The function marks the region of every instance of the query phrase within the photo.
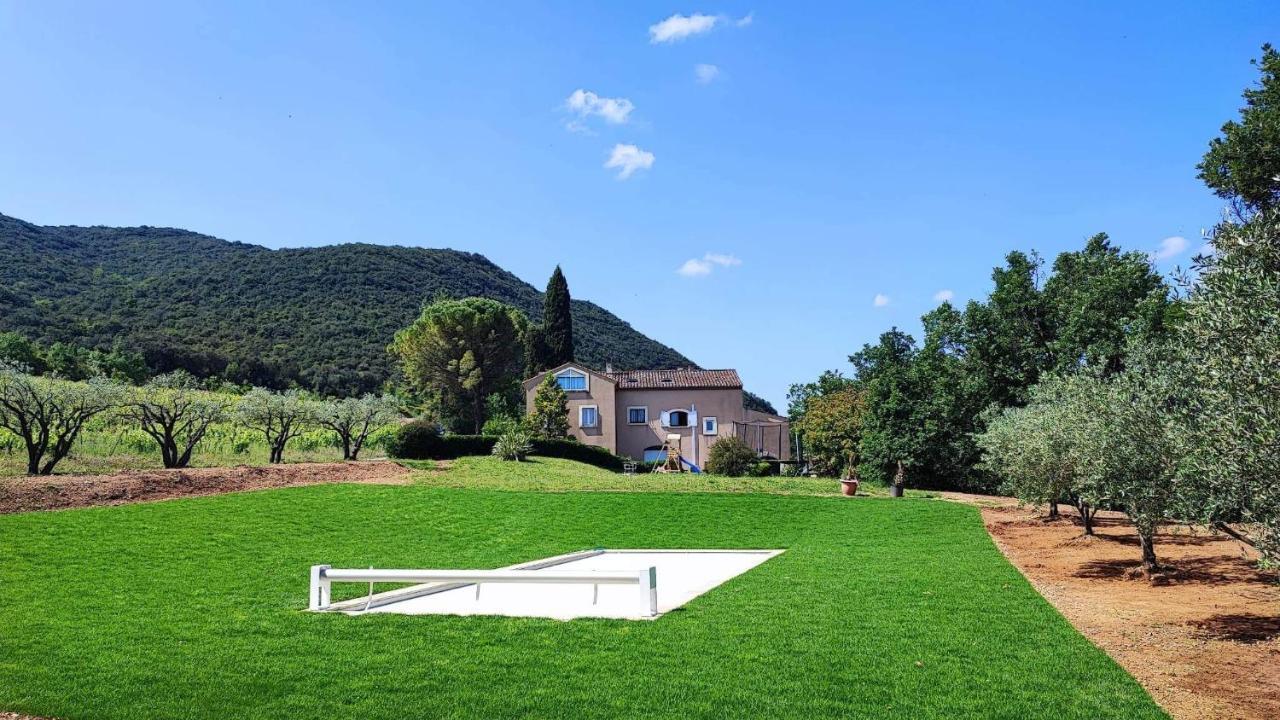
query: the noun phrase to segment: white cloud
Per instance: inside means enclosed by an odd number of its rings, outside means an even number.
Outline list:
[[[642,150],[635,145],[618,143],[614,146],[608,159],[604,165],[606,169],[618,169],[617,179],[625,180],[638,170],[647,170],[652,167],[655,157],[653,153]]]
[[[565,100],[565,107],[582,118],[597,116],[612,124],[621,124],[626,123],[630,114],[634,109],[634,105],[628,98],[613,98],[603,97],[589,91],[577,89]],[[580,127],[581,123],[571,122],[569,126],[572,131],[575,125]]]
[[[735,24],[738,27],[745,27],[751,25],[754,19],[754,12],[752,11],[746,15],[736,21]]]
[[[738,266],[743,263],[740,259],[732,255],[707,252],[704,257],[704,260],[725,267]]]
[[[708,84],[715,80],[720,75],[720,70],[716,65],[710,64],[696,64],[694,70],[696,79],[699,84]]]
[[[684,262],[675,272],[686,277],[699,277],[709,275],[717,266],[725,268],[738,266],[742,264],[741,259],[729,254],[706,252],[702,258],[692,258]]]
[[[934,294],[934,301],[943,302],[951,301],[954,297],[954,292],[949,289],[943,289]]]
[[[664,20],[649,27],[650,40],[652,44],[676,42],[691,36],[710,32],[722,19],[721,17],[699,13],[695,13],[689,16],[675,14]]]
[[[1189,243],[1186,238],[1179,236],[1171,236],[1162,241],[1159,249],[1151,254],[1152,259],[1159,261],[1169,259],[1177,256],[1183,253],[1189,247]]]
[[[713,268],[711,263],[701,259],[693,258],[686,261],[678,268],[677,273],[686,277],[695,277],[704,276],[710,274]]]
[[[586,123],[579,119],[572,119],[564,124],[565,129],[574,134],[580,134],[588,136],[593,136],[598,135]]]
[[[873,307],[883,307],[888,306],[890,302],[890,298],[886,295],[882,294],[876,294],[873,300]]]

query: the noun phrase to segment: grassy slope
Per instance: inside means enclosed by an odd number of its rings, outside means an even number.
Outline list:
[[[119,507],[0,517],[0,707],[62,717],[340,717],[389,718],[449,716],[619,717],[825,716],[1131,718],[1164,716],[1135,682],[1070,627],[996,551],[972,508],[932,501],[783,497],[754,494],[549,493],[406,486],[333,485]],[[655,622],[375,616],[360,618],[304,613],[307,566],[318,561],[343,566],[491,567],[591,547],[786,547],[789,551]],[[545,472],[565,476],[565,465],[546,463]]]
[[[523,463],[509,463],[490,457],[464,457],[448,462],[446,471],[436,470],[443,465],[430,461],[409,461],[402,463],[421,471],[414,478],[421,484],[435,487],[476,488],[502,490],[556,492],[571,491],[686,492],[763,492],[775,494],[823,495],[839,495],[839,485],[835,480],[803,477],[729,477],[690,473],[678,474],[643,473],[631,476],[605,470],[582,463],[554,458],[534,457]]]

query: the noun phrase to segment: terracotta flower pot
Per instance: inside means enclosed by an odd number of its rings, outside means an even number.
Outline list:
[[[860,484],[858,479],[840,479],[842,494],[846,496],[855,496]]]

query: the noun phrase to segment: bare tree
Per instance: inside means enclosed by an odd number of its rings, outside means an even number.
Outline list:
[[[248,428],[263,433],[269,447],[271,463],[283,463],[283,451],[288,441],[300,435],[315,422],[313,404],[307,400],[296,389],[281,393],[274,393],[262,388],[255,388],[243,396],[237,405],[236,414],[239,422]]]
[[[70,382],[28,375],[20,368],[9,365],[0,365],[0,424],[23,440],[28,456],[27,473],[50,475],[58,462],[67,456],[84,425],[91,418],[118,405],[122,398],[122,387],[101,378],[83,382]]]
[[[226,418],[228,411],[227,403],[210,393],[200,391],[196,386],[194,377],[184,371],[177,371],[156,377],[133,396],[126,405],[126,414],[140,424],[142,430],[154,439],[161,449],[164,468],[182,468],[188,466],[193,452],[211,425]]]
[[[397,406],[391,398],[368,394],[360,398],[351,398],[329,401],[319,404],[317,411],[317,423],[338,433],[342,444],[344,460],[356,460],[370,432],[378,426],[391,421],[398,416]]]

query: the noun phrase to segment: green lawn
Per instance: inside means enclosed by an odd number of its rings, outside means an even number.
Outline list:
[[[763,493],[789,495],[840,496],[840,482],[829,478],[771,476],[767,477],[733,477],[689,473],[677,474],[643,473],[629,476],[601,469],[587,464],[559,459],[534,457],[523,463],[504,462],[492,457],[465,457],[445,462],[423,461],[405,461],[401,463],[417,470],[415,479],[419,484],[436,487],[553,492],[576,491],[710,493]],[[888,495],[885,488],[863,484],[860,492],[871,495]],[[931,497],[928,491],[907,490],[910,496]]]
[[[426,477],[420,485],[325,485],[116,507],[0,517],[0,708],[64,718],[206,718],[655,717],[1151,718],[1165,716],[1127,674],[1070,627],[998,553],[973,508],[938,501],[824,498],[744,493],[545,492],[434,487]],[[357,618],[304,612],[309,565],[492,567],[595,546],[785,548],[789,551],[653,622],[377,615]],[[570,474],[554,462],[544,472]]]

